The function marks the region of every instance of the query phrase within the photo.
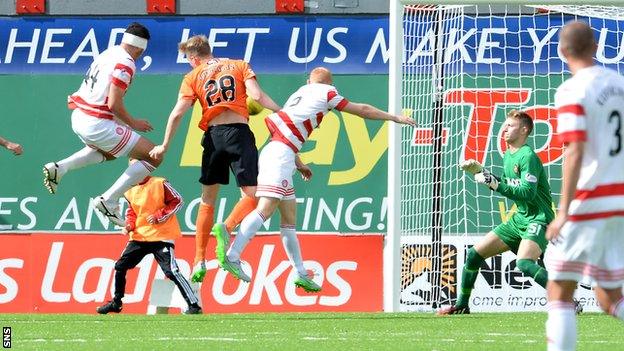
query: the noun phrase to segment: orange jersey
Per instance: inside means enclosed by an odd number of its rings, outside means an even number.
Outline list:
[[[181,85],[178,99],[186,99],[199,100],[202,107],[202,117],[198,127],[203,130],[207,130],[210,121],[226,109],[229,109],[247,118],[249,117],[246,105],[247,96],[246,92],[245,81],[249,79],[255,78],[255,74],[247,62],[239,60],[213,58],[206,63],[198,66],[185,76]]]

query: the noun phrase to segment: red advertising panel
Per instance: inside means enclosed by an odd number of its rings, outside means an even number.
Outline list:
[[[323,284],[321,293],[309,294],[294,287],[295,274],[282,247],[280,235],[261,235],[252,240],[242,257],[253,278],[249,284],[237,280],[218,268],[216,260],[212,258],[215,246],[214,239],[208,245],[208,271],[201,290],[204,312],[257,312],[308,311],[380,311],[382,307],[382,253],[383,237],[379,235],[355,235],[316,234],[299,236],[306,268],[314,272],[316,281]],[[67,313],[94,313],[96,306],[111,298],[114,282],[114,264],[126,245],[126,236],[110,234],[20,234],[3,234],[0,249],[0,313],[16,312]],[[153,279],[165,277],[152,256],[147,256],[135,269],[128,271],[124,313],[146,313]],[[175,253],[180,269],[185,276],[189,276],[191,259],[194,255],[194,237],[186,236],[176,241]]]

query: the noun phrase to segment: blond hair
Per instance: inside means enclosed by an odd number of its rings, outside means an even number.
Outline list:
[[[205,35],[197,35],[190,37],[187,41],[183,42],[178,45],[179,51],[189,56],[208,57],[212,56],[210,45],[208,39]]]
[[[533,119],[530,115],[523,111],[514,109],[508,112],[507,117],[508,118],[514,119],[519,121],[520,125],[526,127],[528,131],[527,135],[530,135],[534,127]]]

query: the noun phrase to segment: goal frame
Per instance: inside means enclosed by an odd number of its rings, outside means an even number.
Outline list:
[[[387,231],[384,238],[383,259],[383,308],[385,312],[396,312],[400,311],[401,277],[401,235],[402,231],[401,222],[401,125],[394,123],[388,123],[388,172],[387,195],[388,210],[387,221]],[[402,88],[403,26],[403,5],[464,5],[468,6],[481,5],[525,5],[532,6],[545,5],[584,5],[587,1],[571,0],[528,1],[512,0],[474,0],[467,4],[463,1],[457,0],[389,0],[389,45],[388,112],[397,115],[402,113]],[[444,214],[440,212],[432,215],[432,248],[434,257],[436,249],[441,250],[442,219]],[[436,123],[442,123],[444,119],[442,103],[440,99],[444,90],[443,86],[437,85],[438,89],[432,119],[435,121],[433,131],[434,150],[436,140],[441,140],[440,134],[436,138]],[[624,0],[605,1],[597,0],[590,5],[595,6],[624,6]],[[439,73],[433,75],[432,79],[443,81],[443,71],[441,67],[434,67],[433,71]],[[439,295],[439,284],[435,284],[432,299],[436,299]],[[433,172],[439,177],[441,172],[435,170],[441,166],[434,160]],[[433,211],[437,206],[435,199],[443,195],[436,192],[434,200]],[[439,56],[440,52],[434,52],[434,57]],[[432,300],[432,307],[437,303]]]

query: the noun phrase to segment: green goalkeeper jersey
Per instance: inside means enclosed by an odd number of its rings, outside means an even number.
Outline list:
[[[554,218],[554,213],[552,207],[552,200],[550,188],[547,177],[541,161],[529,145],[524,145],[513,153],[508,149],[504,156],[504,173],[497,189],[499,193],[514,201],[517,207],[517,211],[515,215],[515,220],[523,224],[527,224],[530,222],[540,222],[544,224],[550,223]]]

